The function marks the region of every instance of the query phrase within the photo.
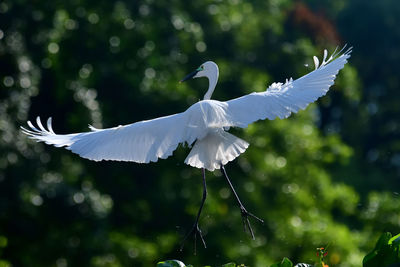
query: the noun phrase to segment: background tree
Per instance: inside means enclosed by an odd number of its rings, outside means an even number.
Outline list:
[[[394,0],[366,3],[362,1],[318,1],[258,0],[200,1],[189,4],[185,1],[49,1],[3,0],[0,6],[0,258],[16,266],[150,266],[165,258],[176,258],[195,265],[218,265],[231,261],[242,262],[252,266],[266,266],[287,255],[294,261],[314,261],[315,248],[330,243],[329,262],[336,266],[359,266],[364,254],[370,250],[382,231],[400,232],[400,202],[398,193],[400,158],[398,138],[399,60],[399,2]],[[228,172],[249,210],[265,219],[265,225],[254,225],[257,237],[254,242],[242,230],[240,215],[227,185],[218,171],[207,174],[209,194],[201,221],[208,247],[193,255],[193,245],[189,242],[182,253],[177,251],[182,237],[190,228],[201,198],[201,172],[183,164],[188,148],[179,148],[171,158],[147,165],[113,162],[90,162],[63,150],[33,143],[19,132],[19,126],[38,116],[53,117],[56,132],[84,131],[88,123],[98,127],[109,127],[182,111],[203,97],[206,80],[194,80],[186,84],[177,83],[187,72],[206,60],[214,60],[220,66],[220,81],[213,98],[225,100],[255,91],[262,91],[272,82],[298,77],[312,70],[312,55],[321,55],[324,48],[332,49],[346,42],[355,47],[350,62],[340,74],[334,87],[315,105],[289,119],[259,122],[244,130],[233,129],[234,133],[251,142],[251,146],[243,156],[229,165]]]

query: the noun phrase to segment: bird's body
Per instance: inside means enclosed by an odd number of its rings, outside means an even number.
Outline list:
[[[106,160],[129,161],[141,163],[156,162],[159,158],[163,159],[169,157],[180,143],[193,146],[184,163],[203,170],[203,197],[196,221],[192,229],[185,239],[192,233],[199,234],[205,245],[198,223],[201,212],[207,193],[206,186],[205,169],[212,171],[216,169],[221,169],[230,186],[239,205],[245,227],[249,230],[254,240],[254,234],[249,221],[249,216],[262,222],[262,220],[247,211],[244,207],[234,189],[226,173],[224,165],[233,160],[246,150],[250,144],[226,131],[231,127],[246,128],[249,124],[259,120],[281,118],[286,118],[292,113],[296,113],[325,94],[333,83],[340,69],[344,67],[351,52],[351,48],[343,53],[339,52],[328,58],[326,49],[320,65],[318,58],[314,57],[315,70],[296,80],[289,79],[284,83],[273,83],[266,91],[253,93],[224,102],[210,99],[217,83],[219,74],[218,66],[212,61],[206,62],[193,72],[185,77],[182,81],[192,78],[207,77],[209,81],[209,87],[203,100],[192,105],[184,112],[151,120],[137,122],[128,125],[105,129],[97,129],[90,126],[91,132],[60,135],[53,132],[51,124],[51,117],[47,122],[47,129],[42,125],[39,116],[37,120],[38,129],[28,120],[29,129],[22,128],[23,132],[36,141],[40,141],[59,147],[65,147],[84,158],[96,161]]]
[[[193,148],[184,162],[194,167],[203,168],[212,171],[233,160],[247,149],[249,144],[245,141],[232,135],[224,130],[233,127],[245,128],[254,121],[266,119],[285,118],[301,109],[325,94],[333,83],[337,73],[344,65],[350,55],[351,49],[336,58],[332,57],[326,61],[326,51],[321,66],[316,61],[316,70],[294,81],[290,79],[285,84],[279,83],[274,83],[264,92],[253,93],[224,102],[210,99],[218,79],[218,66],[212,62],[207,62],[202,65],[205,69],[201,71],[201,67],[189,77],[200,77],[204,76],[209,78],[209,88],[203,100],[192,105],[184,112],[151,120],[137,122],[132,124],[105,129],[96,129],[90,126],[91,132],[61,135],[53,132],[50,119],[47,124],[48,130],[43,127],[38,117],[37,119],[38,129],[28,122],[31,130],[23,129],[32,139],[68,149],[84,158],[96,161],[106,160],[127,161],[142,163],[154,162],[169,157],[179,144],[187,144]]]

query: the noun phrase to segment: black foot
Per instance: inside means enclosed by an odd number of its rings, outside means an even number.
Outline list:
[[[243,222],[244,230],[246,233],[246,229],[249,230],[250,233],[253,240],[255,239],[254,233],[251,227],[250,220],[249,222],[249,217],[251,217],[257,220],[262,223],[264,223],[264,221],[253,214],[247,211],[240,200],[229,178],[223,165],[221,164],[220,166],[222,173],[225,177],[237,201],[241,211],[242,220]]]
[[[198,225],[197,221],[193,226],[190,232],[187,234],[182,242],[180,249],[180,251],[183,251],[183,248],[185,243],[189,236],[194,235],[194,255],[196,255],[197,236],[197,234],[199,235],[202,242],[204,246],[204,248],[206,248],[206,244],[202,234],[202,232]]]
[[[262,223],[265,221],[259,218],[253,214],[247,211],[243,205],[240,206],[240,207],[243,224],[244,230],[246,233],[246,229],[249,230],[249,234],[250,233],[253,240],[255,240],[254,232],[253,232],[249,219],[249,217],[251,217],[257,220]]]
[[[206,244],[203,237],[202,232],[199,227],[198,224],[203,206],[207,196],[206,179],[205,174],[205,170],[204,168],[202,169],[203,175],[203,195],[200,207],[194,224],[191,230],[185,237],[181,245],[180,250],[181,251],[183,250],[184,244],[186,240],[187,240],[189,236],[194,235],[194,243],[195,241],[194,248],[194,252],[195,256],[196,254],[197,234],[199,234],[201,240],[205,248],[206,248]]]

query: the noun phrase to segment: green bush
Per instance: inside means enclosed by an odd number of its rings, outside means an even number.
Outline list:
[[[364,257],[363,262],[363,267],[394,267],[399,266],[400,262],[400,234],[393,237],[391,233],[388,232],[381,235],[376,244],[374,249]],[[193,265],[185,265],[183,262],[175,260],[166,260],[168,261],[159,262],[156,267],[188,267]],[[327,250],[323,248],[317,248],[319,260],[314,266],[316,267],[320,267],[329,266],[324,263],[324,258],[327,254]],[[294,267],[293,263],[288,258],[284,257],[281,261],[270,266],[271,267]],[[224,267],[245,267],[245,265],[237,265],[234,263],[228,263],[221,266]]]

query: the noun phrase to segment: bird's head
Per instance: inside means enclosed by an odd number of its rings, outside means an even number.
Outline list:
[[[206,77],[210,79],[212,77],[218,78],[218,76],[219,72],[217,64],[211,61],[207,61],[199,66],[196,70],[192,72],[183,78],[180,82],[183,82],[188,80],[192,78]]]

